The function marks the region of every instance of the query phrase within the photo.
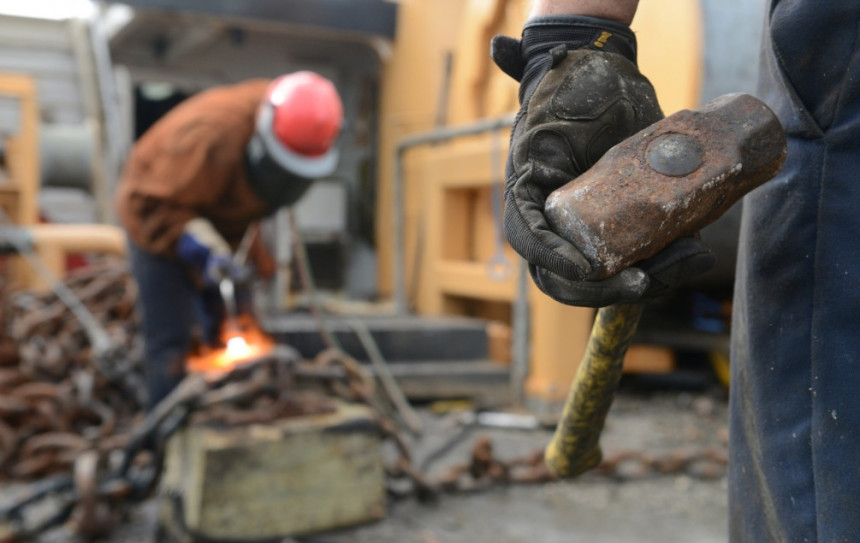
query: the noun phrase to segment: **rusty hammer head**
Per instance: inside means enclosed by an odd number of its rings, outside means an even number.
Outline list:
[[[772,178],[783,164],[786,151],[786,138],[781,125],[772,111],[758,99],[746,94],[730,94],[715,99],[698,110],[682,110],[650,126],[613,147],[589,170],[551,194],[545,203],[545,216],[552,230],[576,247],[593,266],[589,281],[607,278],[637,262],[651,257],[677,238],[693,234],[717,219],[745,194]]]

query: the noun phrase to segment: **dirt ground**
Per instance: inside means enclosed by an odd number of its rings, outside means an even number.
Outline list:
[[[704,479],[685,473],[666,475],[649,475],[641,479],[622,481],[590,473],[572,482],[557,482],[528,486],[514,485],[468,495],[446,496],[431,506],[411,499],[390,504],[388,516],[382,521],[337,532],[284,540],[288,543],[552,543],[560,542],[624,543],[713,543],[727,541],[726,478]],[[628,386],[623,388],[613,407],[602,441],[605,453],[624,450],[642,451],[655,455],[690,447],[723,447],[726,437],[726,392],[716,387],[698,391],[648,390]],[[544,445],[550,438],[550,431],[478,430],[475,435],[490,434],[500,460],[522,455]],[[110,539],[110,543],[150,543],[157,519],[155,504],[149,501],[136,509],[128,523],[118,528]],[[453,433],[451,416],[436,416],[426,410],[422,411],[426,433],[417,448],[417,457],[436,448]],[[467,460],[472,436],[437,463],[438,469]]]

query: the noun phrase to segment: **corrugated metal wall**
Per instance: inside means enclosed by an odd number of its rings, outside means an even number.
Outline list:
[[[76,52],[73,22],[36,19],[0,15],[0,72],[26,73],[36,78],[42,122],[46,123],[79,124],[85,119],[83,93]]]
[[[54,220],[76,222],[109,221],[111,216],[110,193],[116,177],[119,150],[124,138],[107,130],[118,117],[110,108],[117,108],[116,99],[103,99],[106,90],[115,89],[109,64],[99,61],[97,45],[91,21],[75,19],[53,20],[0,15],[0,73],[28,74],[36,81],[40,118],[40,154],[42,177],[40,205],[43,214]],[[106,74],[107,80],[99,78],[99,74]]]

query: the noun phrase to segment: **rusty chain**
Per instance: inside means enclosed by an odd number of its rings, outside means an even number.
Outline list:
[[[185,424],[239,425],[269,422],[286,417],[332,412],[335,397],[371,406],[383,437],[393,443],[398,456],[385,467],[391,496],[414,495],[426,501],[447,493],[472,492],[501,484],[532,484],[555,480],[544,465],[542,448],[520,458],[501,460],[496,457],[491,439],[482,436],[475,440],[469,461],[448,467],[441,476],[429,478],[424,467],[414,465],[409,427],[392,415],[374,381],[362,365],[338,348],[325,349],[309,362],[289,347],[278,346],[272,356],[249,362],[216,377],[192,374],[145,418],[140,403],[107,378],[93,359],[82,327],[52,294],[19,291],[3,293],[0,315],[8,337],[19,349],[10,355],[0,348],[0,481],[33,481],[15,501],[0,507],[0,543],[29,540],[50,527],[65,523],[78,536],[89,540],[106,534],[121,517],[122,508],[150,496],[159,480],[167,438]],[[139,326],[134,311],[137,290],[123,262],[107,260],[70,274],[65,281],[109,332],[113,341],[126,353],[123,371],[141,373],[142,353]],[[658,455],[634,452],[609,453],[593,474],[625,480],[664,474],[686,473],[701,478],[721,477],[726,465],[725,449],[681,449]],[[30,511],[49,499],[55,501],[54,514],[33,521]]]

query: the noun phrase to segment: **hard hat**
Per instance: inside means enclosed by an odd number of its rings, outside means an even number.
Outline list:
[[[338,155],[335,143],[340,131],[343,120],[343,107],[339,94],[331,81],[311,71],[301,71],[279,77],[270,84],[258,112],[256,122],[256,134],[261,141],[266,152],[275,163],[288,172],[301,177],[312,179],[332,175],[337,165]]]

